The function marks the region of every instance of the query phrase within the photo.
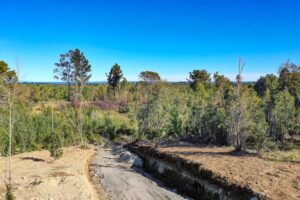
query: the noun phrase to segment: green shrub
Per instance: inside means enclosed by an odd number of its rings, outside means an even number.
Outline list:
[[[92,133],[99,133],[109,138],[113,139],[119,135],[128,135],[134,137],[136,136],[138,128],[137,122],[130,120],[126,115],[114,112],[103,112],[95,110],[91,114],[89,125],[94,127],[90,127],[90,129],[93,129]]]
[[[50,138],[46,140],[49,142],[48,143],[48,148],[50,152],[50,156],[56,159],[60,158],[63,154],[63,150],[59,148],[63,147],[62,146],[62,140],[60,135],[56,133],[54,133],[48,137]]]
[[[12,191],[12,186],[8,185],[5,187],[7,187],[6,196],[6,200],[15,200],[16,199]]]
[[[89,133],[88,138],[89,142],[96,145],[100,145],[104,143],[104,140],[102,136],[98,134],[94,133],[90,134]]]

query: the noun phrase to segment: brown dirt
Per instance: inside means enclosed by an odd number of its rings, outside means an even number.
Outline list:
[[[250,186],[251,189],[257,192],[264,193],[268,199],[276,199],[280,200],[284,199],[295,200],[300,199],[300,163],[280,162],[276,162],[259,158],[259,157],[247,154],[239,155],[232,153],[233,149],[231,148],[197,147],[186,147],[161,147],[157,149],[161,152],[175,154],[180,157],[199,163],[205,168],[210,170],[216,174],[225,178],[229,182],[238,184],[242,186]]]
[[[65,199],[79,200],[86,199],[103,199],[96,191],[89,180],[88,166],[90,161],[95,153],[95,149],[84,149],[73,147],[63,148],[64,153],[62,158],[55,160],[49,157],[49,151],[39,151],[21,154],[12,157],[12,163],[13,191],[17,199],[22,199],[26,200],[33,199],[56,199],[54,200]],[[0,199],[4,198],[5,188],[4,181],[4,177],[6,162],[6,158],[0,156],[0,172],[1,176],[0,189]]]

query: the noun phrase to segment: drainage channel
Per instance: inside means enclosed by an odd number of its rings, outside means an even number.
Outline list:
[[[143,170],[143,160],[134,154],[125,149],[120,145],[103,148],[99,148],[95,157],[91,163],[90,169],[93,181],[100,188],[106,193],[109,199],[114,200],[154,200],[168,200],[170,199],[175,200],[192,199],[187,197],[177,194],[176,190],[167,187],[159,180]]]

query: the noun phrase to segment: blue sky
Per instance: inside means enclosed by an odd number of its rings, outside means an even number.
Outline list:
[[[22,80],[33,81],[53,81],[53,71],[54,63],[58,61],[58,55],[72,49],[78,48],[82,50],[92,65],[93,72],[92,81],[101,81],[106,80],[105,74],[115,62],[120,64],[126,77],[130,80],[137,80],[140,72],[144,70],[151,70],[159,72],[163,78],[172,81],[186,80],[190,71],[194,69],[206,69],[211,73],[218,71],[234,80],[237,69],[237,61],[240,56],[245,60],[244,81],[256,80],[261,74],[276,73],[279,66],[282,62],[289,58],[300,65],[300,0],[294,0],[234,0],[205,1],[197,0],[146,0],[84,1],[74,0],[70,1],[46,0],[34,1],[10,0],[1,2],[0,21],[0,60],[5,60],[12,68],[17,58],[20,64],[20,75]]]

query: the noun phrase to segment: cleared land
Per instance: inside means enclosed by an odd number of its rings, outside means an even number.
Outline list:
[[[74,200],[76,199],[80,200],[85,199],[103,199],[101,194],[97,193],[95,189],[89,180],[89,175],[88,168],[89,162],[92,158],[95,152],[95,149],[88,149],[84,150],[76,147],[63,148],[64,153],[63,157],[58,160],[54,160],[49,157],[49,151],[39,151],[20,154],[12,157],[12,169],[14,192],[16,199],[25,199],[23,200],[36,199]],[[0,199],[4,199],[5,187],[3,180],[6,163],[6,158],[0,157],[0,172],[1,176],[0,189]]]
[[[285,162],[279,161],[274,161],[267,159],[263,159],[249,154],[239,155],[232,153],[232,148],[197,147],[196,147],[176,146],[172,147],[161,147],[157,149],[161,152],[175,154],[180,157],[199,163],[205,168],[210,170],[214,173],[223,177],[229,182],[245,186],[248,186],[255,191],[263,193],[270,199],[282,200],[283,199],[296,200],[300,199],[300,163]]]

